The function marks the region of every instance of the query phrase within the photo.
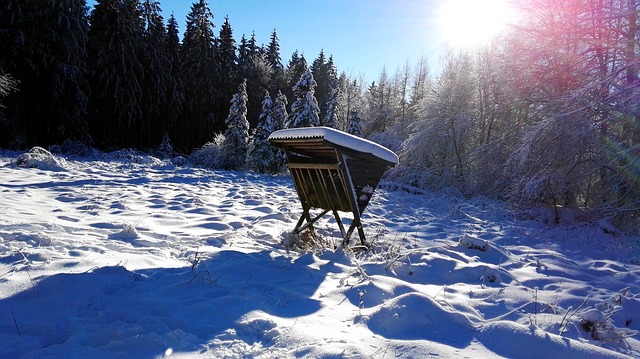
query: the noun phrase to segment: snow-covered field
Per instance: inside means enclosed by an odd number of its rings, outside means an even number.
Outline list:
[[[317,226],[316,250],[290,251],[282,244],[296,239],[288,234],[302,212],[291,181],[287,176],[271,176],[180,167],[144,156],[104,156],[97,160],[60,158],[48,169],[10,165],[21,153],[0,151],[0,358],[153,358],[157,357],[334,358],[470,358],[493,357],[522,358],[595,358],[640,357],[640,266],[629,242],[605,227],[578,223],[546,224],[544,210],[530,217],[506,210],[500,203],[479,199],[468,201],[440,194],[414,195],[395,189],[388,182],[378,189],[362,219],[374,249],[369,252],[339,248],[338,227],[328,217]]]

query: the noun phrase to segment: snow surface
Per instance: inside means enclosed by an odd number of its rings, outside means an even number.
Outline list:
[[[316,227],[327,248],[298,252],[284,248],[301,210],[290,178],[180,167],[148,157],[131,155],[122,160],[103,156],[99,159],[59,158],[54,169],[37,167],[52,161],[22,161],[23,166],[3,165],[17,160],[20,153],[0,151],[0,358],[154,358],[159,357],[254,358],[459,358],[611,358],[640,357],[640,343],[634,334],[640,327],[640,267],[621,239],[597,227],[578,223],[554,226],[544,224],[543,210],[533,219],[506,210],[501,203],[480,199],[465,201],[447,194],[410,194],[384,182],[377,191],[362,218],[373,248],[368,252],[339,248],[339,229],[328,215]]]
[[[275,132],[270,135],[269,139],[289,139],[312,138],[322,138],[327,141],[334,144],[357,151],[368,153],[393,164],[398,164],[398,156],[392,151],[383,146],[368,140],[354,136],[349,134],[332,128],[319,126],[320,127],[312,127],[292,128],[280,130]]]

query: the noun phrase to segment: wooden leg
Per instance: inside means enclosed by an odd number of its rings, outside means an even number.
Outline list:
[[[305,229],[308,228],[313,228],[312,225],[318,220],[330,211],[331,210],[325,210],[319,214],[319,215],[312,219],[310,217],[309,212],[307,209],[303,214],[299,221],[294,230],[294,233],[299,233]],[[304,225],[302,225],[302,224],[305,218],[308,222]]]
[[[333,210],[334,217],[335,217],[341,232],[341,234],[344,240],[346,234],[344,226],[338,213],[336,210]]]

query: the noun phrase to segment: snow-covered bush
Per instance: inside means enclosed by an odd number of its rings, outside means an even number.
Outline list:
[[[189,162],[197,166],[208,168],[220,168],[220,161],[221,149],[225,139],[225,136],[222,134],[216,134],[213,141],[207,143],[200,148],[193,151],[189,158]]]
[[[73,155],[80,157],[97,157],[97,150],[94,149],[77,140],[66,139],[62,144],[58,145],[53,145],[49,147],[49,151],[54,154],[58,154]]]
[[[123,149],[115,151],[102,154],[102,159],[109,161],[113,161],[125,163],[139,164],[148,165],[159,165],[163,162],[157,158],[136,150],[132,149]]]
[[[19,167],[34,168],[57,171],[64,171],[67,165],[64,159],[55,157],[52,153],[41,147],[34,147],[27,153],[22,154],[14,161],[11,164]]]
[[[176,166],[183,167],[189,165],[189,160],[186,158],[182,156],[177,156],[173,158],[172,157],[171,162]]]
[[[619,311],[621,307],[615,308],[607,308],[604,310],[593,308],[588,309],[579,314],[579,322],[580,326],[592,339],[605,342],[614,343],[618,345],[623,345],[624,340],[630,337],[637,335],[637,331],[631,330],[626,328],[622,329],[617,327],[611,318],[615,313]]]

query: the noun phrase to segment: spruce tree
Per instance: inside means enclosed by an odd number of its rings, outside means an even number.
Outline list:
[[[98,147],[106,148],[119,147],[136,147],[139,143],[139,136],[143,114],[142,104],[144,69],[144,53],[142,37],[143,29],[139,0],[98,0],[90,16],[89,43],[89,62],[92,69],[90,111],[91,125]]]
[[[284,94],[289,98],[294,98],[295,96],[293,89],[296,84],[300,78],[308,68],[306,59],[305,59],[304,55],[300,55],[296,50],[291,56],[285,74],[286,82],[286,86]]]
[[[278,91],[278,95],[276,96],[275,103],[273,110],[273,116],[275,123],[274,131],[286,128],[288,115],[286,108],[288,104],[287,98],[282,92]]]
[[[222,168],[230,170],[236,170],[241,169],[245,166],[249,135],[249,124],[246,118],[247,112],[247,103],[246,80],[239,85],[238,90],[234,95],[232,99],[228,117],[225,121],[227,128],[224,135],[225,136],[221,152],[221,164]]]
[[[267,63],[266,55],[256,44],[255,34],[252,34],[249,40],[245,40],[241,43],[240,58],[239,57],[241,75],[246,78],[247,84],[247,92],[249,100],[247,106],[247,117],[252,120],[251,126],[255,126],[261,110],[261,99],[266,90],[268,91],[272,75],[272,67]]]
[[[280,47],[279,40],[277,36],[276,30],[274,29],[271,35],[269,44],[266,50],[266,59],[271,68],[273,73],[270,86],[272,92],[279,91],[286,88],[287,84],[285,72],[282,62],[280,54]]]
[[[241,78],[239,74],[238,57],[236,50],[236,42],[233,36],[233,32],[228,17],[225,17],[225,21],[221,27],[219,36],[216,54],[217,56],[217,61],[220,67],[221,71],[218,82],[220,90],[224,95],[225,99],[231,97],[235,90],[235,86]]]
[[[338,118],[339,112],[338,114],[339,96],[339,89],[335,89],[330,96],[327,101],[327,109],[322,121],[322,126],[333,128],[338,128],[339,119]]]
[[[219,67],[215,58],[215,51],[213,14],[205,0],[200,0],[193,4],[187,18],[185,31],[182,46],[182,69],[185,98],[182,126],[185,133],[186,145],[191,148],[199,146],[207,141],[211,133],[224,129],[224,123],[216,120],[215,115],[216,106],[222,99],[218,98],[221,94],[214,81],[219,74]]]
[[[362,130],[361,124],[361,120],[358,112],[356,111],[352,111],[349,120],[346,132],[352,135],[360,137],[364,137]]]
[[[167,35],[164,25],[164,21],[160,13],[161,9],[159,3],[153,0],[143,0],[143,12],[144,30],[143,37],[145,46],[144,69],[145,69],[143,99],[144,120],[141,126],[140,137],[140,145],[144,148],[149,148],[166,134],[169,129],[170,115],[166,110],[166,105],[170,99],[167,91],[171,89],[172,81],[170,59],[165,45],[167,41]]]
[[[317,101],[314,95],[314,91],[316,83],[310,70],[307,69],[296,84],[293,89],[296,99],[292,105],[289,123],[289,128],[308,127],[314,127],[319,125],[319,110]]]
[[[276,150],[270,143],[268,138],[275,129],[276,125],[276,121],[273,117],[273,101],[267,91],[262,103],[262,111],[259,118],[258,123],[253,135],[251,142],[249,156],[249,163],[251,168],[260,173],[275,173],[278,169],[278,163]]]
[[[183,148],[187,143],[185,131],[181,131],[182,127],[179,122],[182,118],[185,98],[183,85],[181,52],[180,43],[178,35],[178,27],[177,22],[173,14],[169,18],[166,28],[167,35],[165,39],[166,41],[164,46],[168,59],[168,65],[169,81],[166,88],[167,98],[164,108],[166,121],[166,130],[174,141],[176,147]]]

